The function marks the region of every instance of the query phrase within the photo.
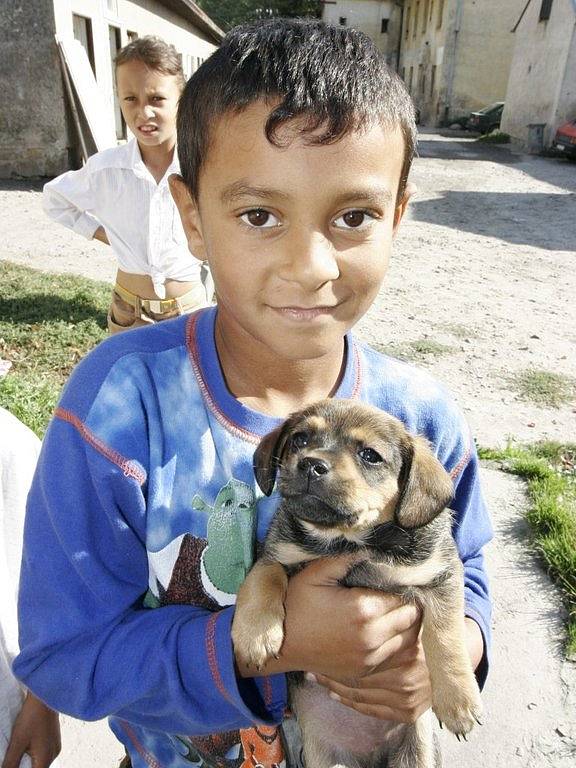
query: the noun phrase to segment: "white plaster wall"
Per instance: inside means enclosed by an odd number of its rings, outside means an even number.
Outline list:
[[[576,10],[573,0],[554,0],[550,20],[539,22],[540,2],[533,0],[515,33],[515,47],[501,128],[522,144],[527,145],[529,138],[529,124],[545,124],[544,143],[549,144],[558,125],[563,119],[576,116]]]
[[[406,0],[404,16],[405,24],[410,10],[408,37],[402,36],[401,70],[409,84],[410,67],[413,72],[411,93],[422,114],[423,122],[439,123],[447,116],[456,117],[495,101],[504,100],[511,63],[514,39],[511,31],[527,0],[444,0],[441,26],[439,27],[441,0]],[[414,37],[415,14],[418,7],[418,26]],[[427,9],[427,24],[423,24],[423,15]],[[434,68],[434,89],[431,88]]]
[[[400,70],[415,102],[421,112],[421,120],[425,123],[435,123],[442,119],[445,99],[447,75],[449,71],[450,55],[449,45],[454,24],[456,0],[437,0],[406,0],[404,7],[404,18],[401,47]],[[433,90],[432,85],[433,67],[435,67]],[[424,13],[426,13],[426,23],[424,24]]]
[[[380,0],[336,0],[336,2],[323,5],[323,19],[329,23],[338,25],[341,16],[347,19],[346,26],[358,29],[370,36],[377,46],[383,53],[387,53],[390,46],[390,37],[393,31],[389,26],[389,33],[381,33],[381,22],[383,18],[391,19],[395,10],[395,2]]]
[[[526,4],[525,0],[465,0],[462,10],[461,21],[456,50],[455,73],[452,100],[453,110],[470,111],[486,106],[495,101],[504,101],[512,62],[514,45],[514,34],[512,30]]]

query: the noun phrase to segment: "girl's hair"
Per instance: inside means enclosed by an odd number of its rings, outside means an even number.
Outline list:
[[[178,77],[181,88],[185,88],[186,80],[182,67],[182,57],[173,45],[156,36],[147,36],[137,39],[122,48],[118,53],[115,59],[115,65],[116,69],[123,64],[132,61],[141,61],[151,69],[167,75],[172,75]]]
[[[190,78],[180,100],[177,119],[178,151],[182,175],[193,197],[197,198],[199,174],[209,150],[214,126],[225,113],[241,111],[256,100],[266,100],[272,105],[265,127],[266,138],[273,144],[279,145],[278,129],[293,118],[302,118],[301,132],[309,135],[310,143],[323,144],[335,143],[346,134],[376,124],[401,128],[405,149],[398,199],[402,198],[416,145],[416,131],[414,106],[402,80],[393,72],[368,36],[355,29],[334,26],[312,19],[276,19],[236,27],[227,34],[221,45]]]

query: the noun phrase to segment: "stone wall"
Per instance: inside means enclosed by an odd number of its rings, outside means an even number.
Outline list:
[[[57,49],[54,37],[55,28],[53,0],[4,0],[0,17],[0,90],[4,94],[0,111],[0,178],[58,175],[68,167],[67,123],[63,85]]]

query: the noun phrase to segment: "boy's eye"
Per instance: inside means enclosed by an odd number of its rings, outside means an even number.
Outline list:
[[[156,102],[160,102],[165,100],[165,97],[157,95],[152,98],[152,100]]]
[[[335,226],[344,229],[359,229],[373,221],[375,217],[366,210],[359,209],[355,209],[346,212],[333,221]]]
[[[279,226],[279,221],[274,215],[267,211],[262,209],[253,209],[241,214],[240,219],[247,225],[254,228],[271,228]]]

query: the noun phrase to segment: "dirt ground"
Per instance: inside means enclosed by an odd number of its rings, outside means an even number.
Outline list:
[[[513,154],[506,148],[478,144],[467,136],[423,131],[412,177],[419,189],[399,234],[389,274],[377,302],[357,330],[368,341],[427,368],[451,388],[466,413],[479,444],[488,447],[503,446],[510,437],[528,442],[543,438],[576,440],[576,392],[557,409],[521,399],[515,377],[528,369],[561,375],[566,384],[576,379],[576,266],[576,165],[557,159]],[[562,659],[562,609],[558,596],[529,549],[527,529],[522,516],[526,501],[521,483],[487,466],[482,470],[486,492],[494,516],[497,538],[488,553],[494,587],[495,623],[494,659],[485,695],[486,723],[465,746],[443,735],[447,766],[454,768],[569,768],[576,757],[576,666]],[[71,272],[111,282],[115,264],[106,246],[84,240],[45,219],[41,211],[40,182],[0,182],[1,225],[0,258],[47,270]],[[114,766],[121,752],[103,724],[81,724],[65,719],[63,768]]]

